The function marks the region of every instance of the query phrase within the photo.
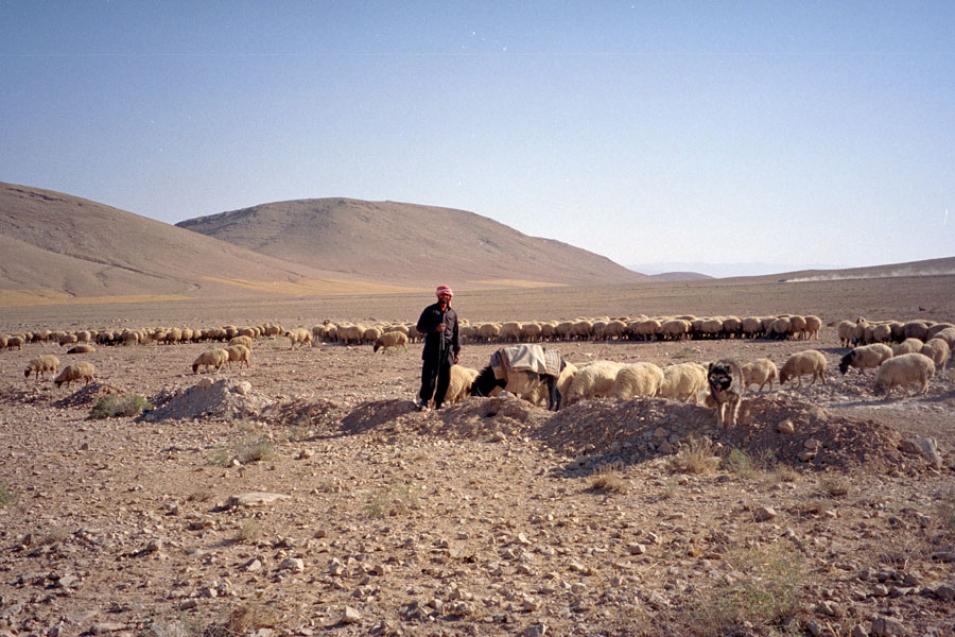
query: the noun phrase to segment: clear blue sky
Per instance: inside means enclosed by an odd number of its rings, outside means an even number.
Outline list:
[[[475,211],[533,235],[555,238],[604,254],[623,264],[673,262],[866,265],[955,255],[955,2],[338,2],[0,1],[0,180],[70,192],[168,222],[283,199],[340,196],[441,205]]]

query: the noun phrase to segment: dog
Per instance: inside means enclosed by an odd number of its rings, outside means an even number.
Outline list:
[[[717,408],[717,424],[723,426],[734,426],[737,422],[739,412],[745,388],[741,367],[736,360],[728,359],[722,359],[712,363],[708,366],[707,379],[710,391],[710,396]],[[728,417],[723,412],[728,409]]]

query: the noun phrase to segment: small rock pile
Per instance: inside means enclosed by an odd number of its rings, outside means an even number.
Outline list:
[[[88,407],[95,403],[99,398],[110,395],[120,395],[126,392],[123,389],[103,382],[93,381],[70,395],[52,403],[54,407],[63,408],[75,408]]]
[[[236,418],[257,418],[273,401],[265,396],[254,392],[249,382],[224,379],[217,381],[204,377],[197,384],[173,394],[163,392],[149,399],[157,408],[143,415],[145,421],[158,421],[170,419],[215,418],[231,419]]]

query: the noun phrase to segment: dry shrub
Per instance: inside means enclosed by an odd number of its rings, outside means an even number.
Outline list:
[[[825,495],[829,497],[844,497],[849,493],[851,484],[846,477],[838,474],[831,473],[823,476],[819,479],[819,490]]]
[[[714,455],[712,443],[707,439],[690,438],[670,460],[670,466],[673,471],[685,473],[698,474],[712,473],[719,465],[720,459]]]
[[[216,453],[213,459],[214,464],[222,466],[229,466],[235,460],[244,465],[254,462],[270,460],[275,456],[275,448],[272,442],[265,436],[250,436],[228,447],[220,448]]]
[[[255,543],[262,535],[262,529],[260,524],[255,520],[249,520],[243,521],[232,540],[234,543]]]
[[[14,495],[4,483],[0,483],[0,509],[12,503],[15,499]]]
[[[207,502],[213,498],[213,493],[210,489],[201,488],[194,491],[187,496],[187,501],[192,502]]]
[[[130,417],[135,417],[148,410],[153,409],[153,405],[143,396],[138,394],[112,394],[100,397],[94,404],[89,415],[89,419],[102,419],[121,416]]]
[[[278,619],[274,612],[258,604],[244,604],[231,610],[225,621],[221,624],[213,624],[205,629],[205,637],[243,637],[262,628],[271,628],[276,626]]]
[[[365,506],[365,512],[369,517],[376,518],[388,517],[406,514],[419,507],[417,490],[411,485],[403,484],[401,485],[392,485],[371,494]]]
[[[936,507],[936,520],[937,532],[942,536],[946,538],[955,538],[955,488],[951,488],[946,492],[939,495]]]
[[[754,461],[750,455],[742,449],[734,448],[730,452],[722,461],[722,467],[729,472],[734,474],[742,479],[751,479],[757,475],[757,470]]]
[[[618,470],[611,466],[603,465],[595,473],[590,476],[588,490],[595,493],[610,494],[622,494],[626,492],[627,486],[625,481]]]
[[[801,603],[807,570],[800,554],[781,544],[775,544],[767,547],[734,551],[726,555],[725,561],[732,568],[733,577],[702,592],[698,603],[691,609],[687,628],[693,634],[703,637],[732,634],[747,623],[767,627],[779,627],[793,618]]]
[[[772,480],[776,482],[783,482],[790,483],[794,482],[798,479],[799,474],[796,470],[789,466],[784,464],[777,464],[769,474]]]

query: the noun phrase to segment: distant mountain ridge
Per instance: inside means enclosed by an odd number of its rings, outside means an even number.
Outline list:
[[[313,267],[337,270],[375,279],[385,279],[403,284],[422,285],[441,281],[483,287],[503,284],[507,287],[633,283],[648,279],[602,256],[558,241],[528,236],[491,219],[472,212],[433,206],[385,201],[377,202],[343,198],[325,198],[277,202],[181,221],[177,226],[266,254]]]

